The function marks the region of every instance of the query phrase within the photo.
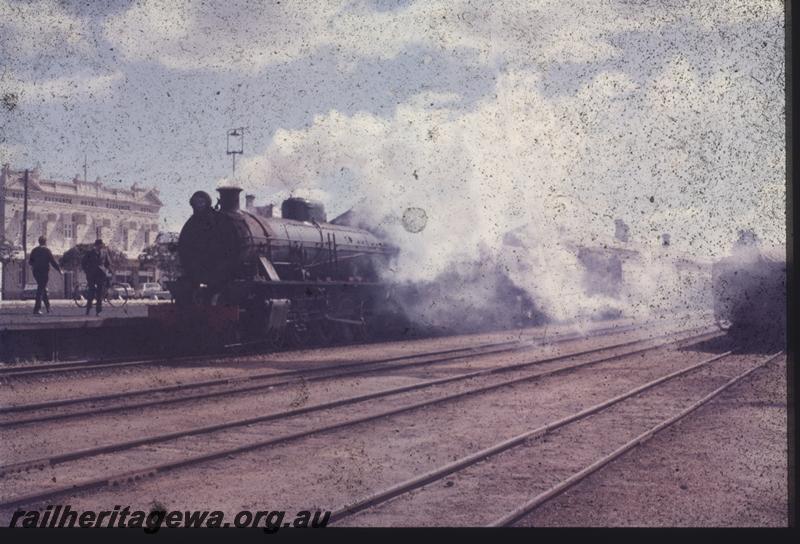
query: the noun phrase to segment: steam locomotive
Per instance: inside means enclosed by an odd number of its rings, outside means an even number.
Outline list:
[[[282,218],[265,217],[240,208],[240,187],[221,187],[217,206],[212,206],[211,196],[202,190],[193,194],[190,201],[193,213],[183,226],[178,241],[178,256],[183,275],[168,285],[176,304],[149,308],[150,316],[173,331],[172,338],[192,338],[194,343],[238,344],[252,342],[287,343],[298,346],[348,341],[368,336],[384,302],[389,296],[389,287],[378,279],[380,272],[396,255],[398,250],[364,229],[328,223],[323,204],[300,198],[290,198],[281,203]]]
[[[712,271],[712,286],[714,298],[714,314],[717,326],[734,334],[745,334],[765,340],[779,340],[785,338],[786,322],[786,264],[785,255],[774,251],[766,251],[753,247],[740,249],[713,264]]]

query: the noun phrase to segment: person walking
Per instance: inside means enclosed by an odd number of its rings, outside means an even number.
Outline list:
[[[62,274],[61,268],[54,258],[50,249],[45,246],[47,241],[45,236],[40,236],[38,240],[39,245],[31,251],[29,262],[35,279],[37,284],[37,288],[33,313],[35,315],[42,315],[41,306],[43,301],[47,312],[50,313],[50,304],[47,289],[49,278],[49,270],[51,266],[60,274]]]
[[[86,310],[86,315],[89,315],[92,305],[93,298],[96,299],[96,315],[99,316],[102,311],[102,300],[106,283],[109,277],[113,275],[109,258],[108,253],[104,246],[102,239],[97,239],[94,244],[93,248],[85,254],[82,260],[82,267],[87,279],[88,289],[88,300]]]

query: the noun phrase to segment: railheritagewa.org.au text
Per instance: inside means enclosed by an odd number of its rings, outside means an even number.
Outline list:
[[[269,532],[274,532],[281,528],[321,528],[326,526],[330,517],[331,511],[299,511],[293,515],[279,510],[239,511],[232,519],[226,517],[223,511],[206,511],[152,510],[148,512],[118,505],[111,510],[95,511],[91,510],[75,511],[68,505],[52,505],[43,510],[16,510],[12,516],[9,527],[33,528],[59,528],[72,527],[89,528],[100,527],[141,528],[150,533],[156,532],[163,527],[170,528],[193,527],[224,528],[233,527],[241,528],[251,527],[260,527]]]

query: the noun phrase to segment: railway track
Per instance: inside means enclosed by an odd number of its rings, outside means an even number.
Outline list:
[[[97,360],[87,360],[56,362],[52,363],[16,364],[5,363],[0,368],[0,378],[5,378],[50,375],[54,375],[62,373],[123,368],[133,366],[164,365],[174,365],[186,362],[202,362],[218,360],[225,357],[224,353],[199,357],[195,355],[171,357],[167,356],[146,358],[146,359],[117,358]]]
[[[576,485],[621,456],[649,440],[657,433],[675,424],[700,408],[734,385],[781,356],[783,352],[778,352],[763,360],[757,365],[737,375],[678,413],[641,433],[615,450],[532,498],[511,511],[491,522],[488,526],[511,526],[522,519],[540,506]]]
[[[657,387],[708,369],[712,365],[733,356],[735,351],[727,351],[653,380],[614,397],[563,418],[524,432],[434,469],[340,507],[331,513],[330,523],[336,524],[355,516],[361,516],[353,524],[362,526],[370,514],[390,517],[398,512],[423,512],[440,504],[447,504],[449,508],[470,510],[467,504],[468,499],[447,499],[445,489],[468,488],[477,481],[489,481],[502,488],[502,476],[497,476],[497,472],[511,472],[525,460],[540,459],[534,447],[547,437],[590,420],[628,403],[638,401],[637,413],[647,413],[642,408],[662,400],[657,397],[646,399],[648,393],[658,391]],[[655,434],[678,422],[716,397],[724,391],[781,356],[783,352],[779,351],[741,369],[730,377],[724,368],[705,382],[712,382],[699,399],[684,402],[688,404],[654,425],[646,425],[644,430],[614,449],[589,462],[573,472],[564,473],[563,467],[539,467],[543,474],[559,473],[557,482],[544,486],[543,490],[503,514],[491,519],[485,525],[494,527],[513,525],[542,505],[584,480],[616,459],[652,438]],[[480,496],[481,505],[473,505],[471,511],[486,512],[493,497]],[[447,485],[434,488],[431,484],[452,475]],[[467,476],[468,482],[459,482],[459,474],[469,470],[474,471]],[[515,450],[516,454],[502,462],[497,459]],[[573,432],[571,438],[580,437],[587,440],[580,432]],[[719,387],[714,382],[721,379],[725,381]],[[454,523],[443,518],[443,524]],[[649,419],[640,415],[639,419]],[[425,498],[426,491],[431,495]]]
[[[636,326],[599,329],[583,335],[567,335],[550,339],[546,344],[537,344],[535,339],[489,343],[469,347],[418,353],[393,357],[333,365],[314,369],[296,369],[253,374],[247,376],[209,380],[152,388],[18,405],[13,405],[0,408],[0,429],[28,424],[110,413],[261,391],[272,391],[276,388],[296,385],[298,379],[308,382],[314,382],[368,374],[376,372],[440,364],[477,356],[502,354],[526,350],[538,345],[555,345],[572,341],[632,331]],[[168,397],[161,396],[172,394],[207,389],[203,392]],[[146,396],[144,401],[113,404],[114,401],[123,401]],[[285,378],[279,381],[269,381],[277,378]],[[75,409],[65,411],[68,406]],[[90,408],[80,408],[83,404]],[[424,360],[408,362],[414,359]]]
[[[185,456],[130,471],[116,473],[8,498],[0,504],[0,508],[33,503],[83,491],[124,484],[189,466],[255,450],[284,444],[314,435],[325,433],[493,391],[498,389],[563,373],[573,372],[608,361],[614,361],[646,352],[715,337],[721,333],[707,331],[699,333],[695,330],[674,334],[670,338],[652,345],[570,364],[539,372],[525,372],[516,377],[440,396],[355,418],[346,418],[341,421],[267,439],[238,445],[196,455]],[[70,452],[45,458],[0,467],[4,477],[17,472],[88,459],[98,455],[126,451],[147,444],[164,443],[189,436],[208,435],[225,429],[290,418],[299,415],[353,405],[370,400],[382,399],[403,393],[476,378],[482,379],[508,372],[522,371],[530,367],[632,345],[631,341],[619,344],[545,359],[535,360],[487,369],[338,400],[332,402],[231,422],[142,438],[130,441]],[[653,338],[639,341],[639,343],[654,343]]]
[[[49,376],[72,372],[80,372],[98,370],[111,370],[128,367],[160,365],[177,366],[187,363],[194,365],[225,360],[225,353],[202,356],[155,357],[142,359],[83,360],[54,363],[30,364],[25,365],[9,364],[0,366],[0,379],[40,376]],[[512,340],[502,342],[486,343],[470,348],[458,348],[428,352],[427,355],[442,354],[484,347],[518,344],[524,340]],[[620,330],[621,331],[639,328],[645,324],[641,324],[601,328],[591,332]],[[404,357],[395,357],[382,360],[386,362],[402,359]]]

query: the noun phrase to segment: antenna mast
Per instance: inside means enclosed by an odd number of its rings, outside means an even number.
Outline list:
[[[240,128],[228,129],[227,132],[227,143],[226,154],[232,156],[232,176],[235,180],[235,175],[236,155],[243,155],[243,141],[244,127],[238,127]]]

